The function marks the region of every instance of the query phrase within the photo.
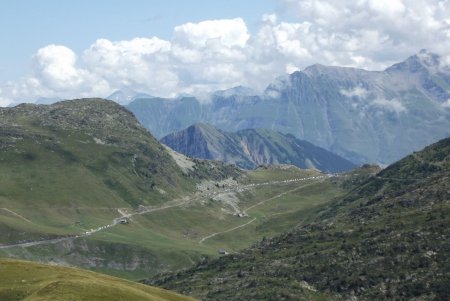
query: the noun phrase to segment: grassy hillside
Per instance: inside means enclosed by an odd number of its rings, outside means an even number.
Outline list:
[[[25,300],[30,301],[56,300],[63,301],[87,300],[91,301],[100,300],[115,300],[182,301],[194,300],[194,299],[161,289],[131,282],[124,280],[79,269],[57,266],[53,266],[23,261],[11,260],[0,260],[0,300],[7,301]]]
[[[306,171],[293,167],[287,168],[261,168],[241,179],[242,183],[233,183],[212,181],[204,182],[197,193],[187,197],[182,203],[177,200],[168,202],[171,207],[132,217],[128,225],[120,225],[100,231],[92,235],[56,243],[50,243],[23,248],[19,247],[4,249],[0,248],[0,255],[53,262],[69,263],[90,268],[94,270],[132,279],[138,279],[164,271],[173,271],[190,266],[204,258],[214,258],[219,256],[218,250],[222,249],[228,252],[236,252],[253,244],[256,240],[276,235],[295,226],[299,219],[308,219],[311,211],[327,203],[335,197],[344,193],[341,187],[324,178],[311,178],[322,175],[316,171]],[[88,216],[101,224],[101,210],[87,210]],[[15,219],[20,222],[18,217],[9,216]],[[293,178],[300,180],[290,182]]]
[[[450,233],[450,138],[441,141],[407,157],[354,187],[349,193],[325,206],[306,222],[302,223],[294,230],[272,239],[265,239],[246,251],[201,264],[191,269],[175,274],[161,276],[148,282],[196,296],[206,300],[288,300],[311,299],[308,294],[312,291],[345,298],[355,298],[363,300],[448,300],[450,296],[450,259],[450,244],[448,240]]]
[[[133,258],[123,258],[123,252],[129,252],[131,257],[139,257],[139,263],[150,261],[153,256],[137,256],[148,251],[139,241],[141,237],[135,236],[137,242],[115,240],[119,245],[112,245],[109,240],[97,240],[95,236],[75,238],[80,235],[103,226],[112,225],[115,219],[126,213],[134,213],[180,203],[183,197],[196,191],[196,184],[205,179],[219,180],[234,176],[239,176],[240,172],[235,168],[211,162],[201,161],[192,162],[191,168],[183,170],[176,162],[171,154],[139,124],[131,113],[113,102],[100,99],[84,99],[61,102],[50,106],[25,104],[12,108],[0,108],[0,227],[0,255],[33,259],[65,257],[70,263],[93,267],[102,266],[114,270],[123,270],[126,263],[133,262]],[[63,247],[59,244],[45,244],[24,249],[20,247],[3,250],[1,245],[43,240],[68,237]],[[165,258],[171,265],[177,262],[173,255],[161,253],[160,257]],[[102,262],[93,262],[89,257],[98,258],[102,252],[110,253]],[[142,237],[152,237],[141,230]]]
[[[6,235],[0,235],[0,243],[8,243],[44,237],[73,234],[93,227],[99,223],[111,222],[117,215],[117,208],[135,208],[141,205],[154,205],[163,203],[184,191],[193,190],[194,183],[185,176],[162,146],[136,121],[132,114],[112,102],[95,99],[91,100],[68,101],[49,106],[23,105],[13,108],[1,108],[0,113],[0,141],[1,145],[0,160],[1,167],[0,172],[0,227]]]
[[[251,245],[255,240],[276,235],[293,227],[298,221],[299,216],[307,217],[310,210],[328,202],[343,191],[339,186],[330,182],[317,171],[286,167],[266,167],[245,175],[234,167],[211,161],[190,159],[166,149],[139,125],[131,113],[111,102],[98,99],[87,99],[61,102],[50,106],[23,105],[0,110],[0,165],[0,256],[75,265],[119,276],[135,279],[165,271],[171,271],[191,266],[206,257],[219,257],[218,249],[234,252]],[[117,223],[120,216],[127,218],[124,224]]]

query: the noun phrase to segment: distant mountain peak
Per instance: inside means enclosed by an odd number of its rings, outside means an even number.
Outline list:
[[[419,53],[412,57],[417,57],[420,61],[423,64],[427,66],[439,66],[441,62],[441,58],[438,54],[427,51],[429,50],[423,49],[419,51]]]
[[[327,66],[317,63],[315,64],[314,64],[305,68],[303,72],[309,73],[312,72],[322,72],[329,69],[330,67],[331,66]],[[295,72],[299,72],[301,71],[297,71]]]
[[[123,88],[119,90],[117,90],[110,95],[110,96],[106,97],[106,99],[114,101],[122,105],[126,105],[139,98],[151,98],[152,96],[146,93],[142,92],[138,92],[130,88],[126,87]]]
[[[416,73],[422,72],[427,70],[430,71],[435,71],[441,67],[441,57],[437,54],[429,51],[425,49],[421,49],[417,54],[411,56],[404,61],[396,64],[386,69],[387,72],[398,71]]]
[[[251,88],[240,85],[238,86],[224,90],[220,90],[213,93],[213,95],[217,96],[226,97],[230,97],[235,95],[238,96],[254,96],[258,95],[258,92]]]
[[[184,130],[170,134],[162,138],[160,141],[178,152],[191,157],[203,159],[211,159],[218,160],[237,165],[242,168],[255,168],[260,165],[285,164],[294,165],[301,168],[316,169],[326,172],[338,172],[350,170],[356,166],[354,164],[324,149],[302,140],[297,139],[293,136],[284,134],[266,129],[247,129],[238,131],[234,133],[222,131],[209,124],[201,123],[197,123]]]

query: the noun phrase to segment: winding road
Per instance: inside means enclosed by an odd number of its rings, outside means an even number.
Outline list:
[[[112,223],[88,230],[77,235],[71,235],[62,237],[32,241],[28,241],[4,245],[0,245],[0,249],[7,249],[19,247],[25,248],[38,245],[59,243],[62,242],[90,236],[101,231],[104,231],[120,224],[120,220],[124,218],[128,219],[134,216],[139,215],[147,214],[163,210],[184,206],[198,200],[200,200],[213,195],[235,191],[241,191],[251,189],[260,186],[273,185],[304,181],[314,179],[325,179],[334,175],[325,175],[323,176],[316,176],[279,181],[275,181],[253,184],[243,185],[239,185],[208,194],[198,196],[198,194],[190,198],[170,201],[170,202],[163,206],[155,207],[141,207],[144,209],[139,209],[130,213],[127,213],[121,209],[117,209],[120,215],[120,216],[114,219]],[[213,233],[202,238],[199,242],[200,245],[205,241],[219,234],[230,232],[249,225],[257,219],[253,218],[252,220],[241,225],[219,232]],[[249,210],[266,202],[280,197],[286,194],[306,186],[308,185],[304,185],[284,192],[246,208],[243,212],[245,213]],[[28,222],[32,223],[31,221],[6,208],[1,208],[11,213]]]

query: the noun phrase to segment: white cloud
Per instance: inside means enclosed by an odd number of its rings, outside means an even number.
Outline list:
[[[442,107],[446,108],[450,108],[450,99],[447,100],[447,101],[442,104]]]
[[[1,96],[2,91],[0,88],[0,107],[5,107],[11,104],[12,103],[14,102],[10,99],[5,98]]]
[[[286,73],[291,74],[295,72],[301,70],[296,66],[291,64],[287,64],[286,67]]]
[[[414,53],[425,47],[432,51],[444,54],[449,52],[450,46],[449,34],[450,30],[450,0],[444,0],[335,0],[281,0],[285,12],[293,14],[297,17],[300,24],[311,24],[309,36],[314,38],[307,48],[320,47],[319,53],[315,54],[315,58],[331,64],[344,65],[369,68],[383,68],[392,63],[404,58],[407,53]],[[334,55],[327,55],[330,51]]]
[[[82,60],[89,72],[105,80],[112,88],[117,89],[124,86],[130,87],[136,90],[143,90],[153,93],[157,87],[165,92],[178,86],[178,76],[170,70],[171,66],[170,59],[171,42],[154,37],[152,38],[136,38],[129,41],[121,41],[113,42],[106,39],[99,39],[84,52]]]
[[[34,57],[34,71],[36,76],[40,78],[45,85],[52,89],[59,90],[74,88],[83,81],[82,72],[81,70],[77,70],[75,66],[76,60],[76,55],[72,50],[64,46],[54,45],[50,45],[38,50]]]
[[[115,90],[125,87],[159,96],[173,96],[180,93],[201,94],[211,91],[242,85],[262,90],[278,76],[300,70],[314,63],[358,67],[369,69],[382,69],[415,53],[424,47],[444,55],[443,65],[450,66],[450,0],[278,0],[282,4],[281,15],[269,14],[263,15],[255,32],[250,33],[243,19],[208,20],[196,23],[185,23],[174,28],[172,38],[165,40],[155,37],[143,37],[120,41],[99,39],[82,52],[77,53],[63,45],[49,45],[38,50],[33,58],[32,71],[20,81],[3,83],[1,97],[18,101],[29,101],[39,96],[68,98],[94,96],[106,96]],[[340,91],[347,97],[366,97],[363,87]],[[402,106],[394,101],[386,106],[398,112],[402,111]],[[288,13],[290,22],[282,21]],[[384,101],[378,101],[377,105],[382,108]]]
[[[249,34],[245,22],[240,18],[235,19],[215,20],[209,20],[196,23],[188,23],[175,27],[174,32],[174,39],[177,43],[190,45],[195,48],[200,47],[208,47],[208,44],[219,39],[221,46],[232,47],[236,46],[244,48],[249,38]]]
[[[406,108],[399,100],[395,99],[388,100],[384,98],[377,98],[371,103],[375,106],[390,112],[393,112],[399,114],[406,111],[407,110]]]
[[[369,92],[365,89],[363,87],[357,86],[356,87],[349,89],[341,89],[340,92],[343,95],[350,98],[355,97],[361,98],[365,98],[368,94]]]

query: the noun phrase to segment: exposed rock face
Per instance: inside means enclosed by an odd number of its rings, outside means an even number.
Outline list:
[[[383,71],[370,71],[348,68],[315,65],[281,78],[270,84],[262,95],[255,95],[242,88],[237,88],[213,94],[210,102],[201,102],[193,97],[174,99],[151,98],[135,100],[128,107],[147,128],[158,138],[199,122],[206,122],[226,131],[234,131],[253,128],[263,128],[291,134],[300,139],[304,139],[357,163],[370,162],[389,164],[411,152],[450,135],[450,68],[441,63],[440,57],[426,51],[421,52]]]
[[[206,159],[215,159],[208,148],[208,143],[207,141],[209,133],[214,132],[221,134],[221,133],[211,126],[203,124],[197,124],[190,127],[183,131],[176,132],[161,139],[162,142],[178,152],[190,157]]]
[[[269,130],[257,129],[252,129],[242,130],[235,133],[230,133],[217,129],[211,125],[205,124],[195,124],[182,131],[171,134],[161,139],[162,142],[178,152],[191,157],[197,158],[218,160],[234,164],[243,168],[254,168],[260,165],[281,164],[291,164],[303,168],[315,168],[325,172],[340,172],[352,169],[356,166],[347,160],[324,149],[316,146],[308,142],[300,140],[291,135],[286,135]]]

